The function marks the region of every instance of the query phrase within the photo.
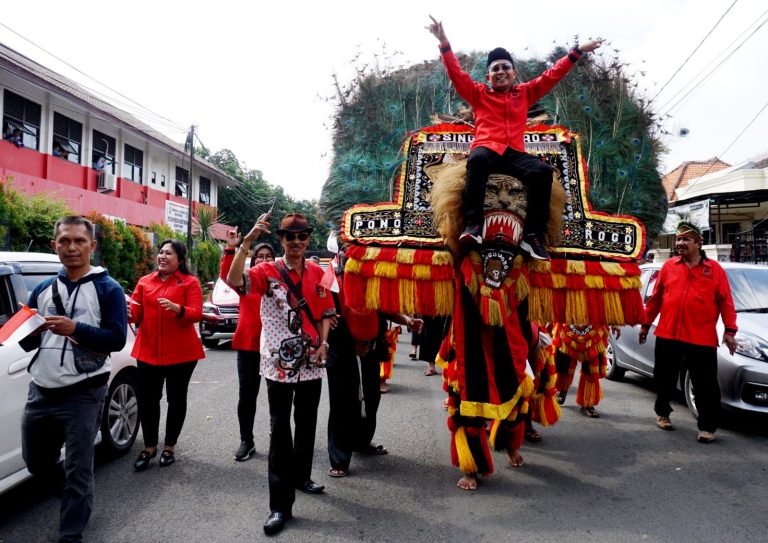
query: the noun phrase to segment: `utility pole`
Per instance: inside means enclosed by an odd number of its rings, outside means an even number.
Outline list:
[[[192,202],[192,187],[194,156],[194,142],[196,126],[195,125],[191,125],[186,141],[186,145],[189,149],[190,161],[190,165],[188,179],[187,195],[188,205],[187,243],[187,249],[188,257],[191,258],[192,250],[192,221],[193,217]]]

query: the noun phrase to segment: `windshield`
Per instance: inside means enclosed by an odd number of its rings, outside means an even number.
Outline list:
[[[764,269],[733,269],[727,270],[727,274],[732,291],[732,295],[736,311],[740,311],[762,309],[768,308],[768,266]]]

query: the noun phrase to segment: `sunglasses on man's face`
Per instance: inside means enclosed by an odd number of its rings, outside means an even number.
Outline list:
[[[305,232],[298,233],[298,234],[290,232],[286,232],[284,235],[284,239],[289,242],[293,241],[297,238],[301,241],[305,241],[309,238],[309,234]]]

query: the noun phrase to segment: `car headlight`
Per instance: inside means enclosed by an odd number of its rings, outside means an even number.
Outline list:
[[[212,314],[219,315],[220,313],[218,306],[208,303],[204,303],[203,306],[203,313],[207,313]]]
[[[768,362],[768,341],[750,333],[740,331],[735,335],[736,345],[736,352],[740,354],[754,359]]]

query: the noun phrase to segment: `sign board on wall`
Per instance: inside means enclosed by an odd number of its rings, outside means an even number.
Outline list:
[[[167,200],[165,203],[165,221],[174,231],[182,234],[186,234],[189,215],[188,206],[180,204]]]

